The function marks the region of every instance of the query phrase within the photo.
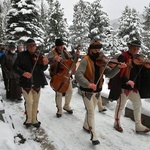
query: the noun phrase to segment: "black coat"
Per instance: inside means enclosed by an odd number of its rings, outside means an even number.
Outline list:
[[[145,67],[140,65],[141,66],[135,65],[137,64],[132,63],[132,65],[129,79],[125,76],[120,77],[120,73],[117,74],[114,78],[110,79],[109,86],[110,90],[109,97],[110,100],[117,100],[119,97],[121,93],[121,89],[124,89],[131,90],[131,88],[128,84],[127,86],[126,83],[128,80],[131,80],[135,82],[134,90],[139,90],[139,91],[141,98],[150,98],[150,69],[146,68]],[[122,55],[120,55],[118,59],[118,60],[122,62],[126,62],[125,57]]]
[[[36,65],[33,72],[32,77],[31,79],[28,79],[22,76],[23,73],[25,72],[29,72],[31,73],[33,69],[34,64],[33,59],[34,56],[32,55],[27,51],[23,51],[23,52],[18,53],[18,55],[13,67],[16,73],[19,74],[20,78],[20,86],[24,88],[31,88],[31,86],[35,86],[36,88],[43,87],[45,86],[43,85],[47,85],[47,83],[44,73],[45,70],[47,69],[48,65],[42,65],[36,64]]]

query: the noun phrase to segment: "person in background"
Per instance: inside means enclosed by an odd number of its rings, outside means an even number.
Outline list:
[[[127,67],[125,63],[121,63],[120,65],[116,65],[116,63],[113,69],[112,69],[106,65],[104,66],[100,66],[96,64],[97,59],[105,55],[99,50],[102,48],[102,44],[98,41],[93,41],[89,46],[88,51],[89,51],[87,55],[82,59],[80,64],[76,72],[75,73],[75,78],[78,83],[79,83],[82,96],[86,111],[86,113],[83,126],[84,131],[85,131],[91,134],[91,140],[93,145],[97,145],[100,144],[100,143],[96,134],[95,127],[95,115],[94,111],[96,106],[98,102],[101,98],[101,93],[103,82],[103,74],[110,78],[116,75],[120,70],[119,68]]]
[[[22,44],[19,44],[17,47],[17,51],[16,52],[18,53],[24,51],[24,48]]]
[[[128,67],[121,70],[119,74],[118,74],[113,78],[111,79],[109,84],[110,88],[109,99],[113,100],[117,100],[117,103],[115,111],[115,116],[114,127],[117,131],[122,132],[123,132],[123,129],[121,125],[121,121],[120,120],[122,111],[124,108],[128,99],[132,102],[133,108],[134,117],[135,123],[135,131],[139,133],[140,132],[145,133],[150,131],[150,129],[143,125],[142,126],[141,119],[141,105],[142,105],[140,96],[139,91],[140,87],[139,82],[139,78],[142,72],[145,68],[150,75],[150,69],[147,69],[142,65],[139,64],[142,62],[139,58],[135,59],[134,59],[136,55],[137,55],[139,51],[141,46],[141,42],[138,40],[134,40],[128,43],[127,42],[128,50],[129,51],[122,51],[122,54],[118,57],[118,61],[123,62],[127,62],[125,63],[129,66]],[[136,61],[134,60],[139,61],[139,62],[138,66],[134,61]]]
[[[6,83],[6,98],[11,100],[12,101],[20,101],[22,100],[21,95],[21,89],[19,85],[18,86],[19,80],[19,76],[15,73],[13,69],[13,65],[17,57],[16,48],[15,43],[10,43],[8,47],[8,52],[3,55],[1,64],[3,69],[6,82],[5,85]]]
[[[46,57],[42,57],[42,64],[39,64],[38,62],[40,57],[40,53],[36,53],[36,44],[34,40],[30,38],[25,43],[26,49],[27,50],[19,53],[13,67],[15,71],[20,77],[20,85],[22,89],[22,93],[24,97],[25,101],[25,105],[26,119],[24,123],[27,129],[28,128],[32,126],[39,128],[41,124],[41,123],[37,118],[38,107],[40,96],[41,88],[45,86],[43,85],[47,85],[47,83],[46,79],[44,75],[44,71],[47,69],[48,65],[48,60]]]
[[[5,47],[1,45],[0,46],[0,64],[1,66],[1,62],[3,57],[5,53]],[[6,79],[2,66],[1,67],[2,75],[2,79],[4,82],[5,90],[6,88]]]
[[[61,63],[62,61],[72,59],[73,56],[68,52],[64,46],[64,41],[63,43],[62,39],[56,39],[55,42],[55,46],[50,52],[48,56],[50,65],[50,76],[52,77],[54,76],[60,71],[62,63],[61,65]],[[72,83],[70,79],[70,83],[68,88],[66,92],[65,93],[65,102],[63,108],[62,107],[62,98],[63,94],[59,92],[56,92],[55,99],[57,110],[56,116],[59,118],[62,116],[63,109],[69,114],[73,114],[73,110],[71,109],[70,104],[72,96]]]

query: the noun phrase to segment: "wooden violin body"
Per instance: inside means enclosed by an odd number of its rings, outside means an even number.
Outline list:
[[[143,56],[142,56],[138,54],[136,54],[133,58],[133,60],[134,64],[138,65],[142,65],[147,68],[150,68],[150,60],[148,59],[144,59]]]
[[[112,63],[113,64],[118,65],[121,63],[119,62],[118,61],[118,60],[114,58],[110,58],[110,59],[103,55],[104,56],[100,56],[97,60],[96,58],[96,65],[100,67],[103,66],[107,65],[111,67],[113,67]]]
[[[40,65],[43,65],[43,59],[46,57],[40,53],[34,53],[33,56],[33,63],[36,63]]]
[[[66,59],[62,62],[57,62],[60,63],[60,67],[61,65],[59,72],[55,75],[54,75],[50,81],[50,85],[53,89],[53,90],[57,92],[64,93],[66,92],[68,88],[70,83],[70,79],[71,75],[75,72],[76,68],[76,61],[78,60],[78,56],[77,53],[74,59],[75,60],[70,59]]]
[[[59,73],[58,73],[52,77],[52,79],[50,81],[50,85],[53,89],[53,90],[57,92],[64,93],[66,92],[68,88],[70,83],[70,79],[71,75],[75,72],[76,68],[76,63],[75,65],[71,59],[67,59],[69,60],[64,60],[61,65],[61,67]]]

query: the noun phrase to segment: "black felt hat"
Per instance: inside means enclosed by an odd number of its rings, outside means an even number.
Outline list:
[[[128,42],[127,45],[130,46],[134,46],[141,47],[141,41],[139,40],[133,40],[135,41]]]
[[[102,48],[102,44],[100,42],[96,41],[93,42],[92,41],[89,47],[91,49],[101,49]]]
[[[55,42],[55,46],[60,46],[64,45],[64,41],[63,43],[62,39],[56,39]]]
[[[15,43],[10,43],[8,46],[9,49],[15,49],[16,47]]]
[[[29,38],[26,42],[26,46],[27,45],[35,44],[35,41],[34,40],[30,38],[30,40]]]

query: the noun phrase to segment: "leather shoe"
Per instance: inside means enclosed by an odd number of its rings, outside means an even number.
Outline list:
[[[100,111],[98,112],[104,112],[108,110],[104,108],[105,109],[103,109]]]
[[[29,123],[24,122],[23,125],[27,126],[25,127],[27,128],[31,127],[31,125],[33,124]]]
[[[119,132],[123,132],[122,126],[121,128],[119,125],[114,126],[114,128]]]
[[[146,128],[148,129],[146,129],[143,131],[136,131],[137,135],[139,133],[140,134],[141,133],[145,133],[150,132],[150,129]]]
[[[61,114],[56,113],[57,118],[59,118],[63,115]]]
[[[67,114],[73,114],[73,110],[71,110],[63,109],[69,113]]]
[[[99,145],[100,143],[100,141],[98,140],[92,141],[92,144],[95,145]]]
[[[41,122],[39,122],[37,123],[31,125],[37,128],[39,128],[41,124]]]

